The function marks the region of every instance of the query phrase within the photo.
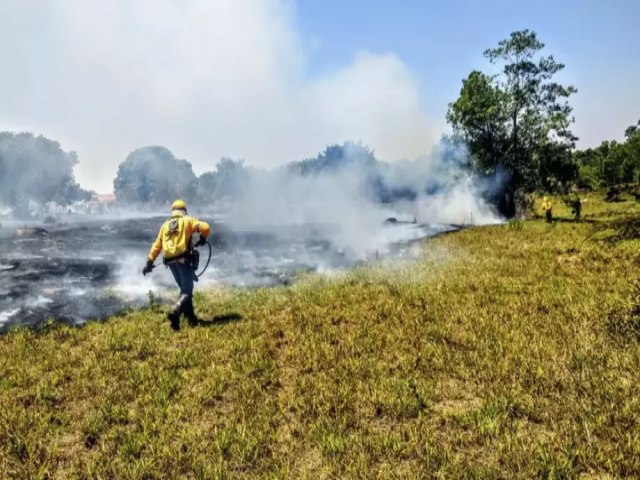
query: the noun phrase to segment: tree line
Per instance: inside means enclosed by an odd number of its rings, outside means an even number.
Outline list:
[[[164,205],[171,203],[175,198],[182,198],[191,203],[210,205],[234,201],[251,190],[251,181],[269,178],[273,181],[284,180],[283,185],[287,184],[286,180],[323,175],[341,174],[348,170],[358,177],[362,193],[369,196],[373,202],[388,203],[402,199],[414,199],[426,187],[413,182],[409,185],[403,181],[392,182],[388,178],[398,178],[401,167],[379,161],[370,147],[359,143],[348,141],[340,145],[331,145],[314,157],[289,163],[270,172],[246,166],[242,160],[223,158],[216,163],[214,169],[199,176],[194,174],[191,164],[186,160],[177,159],[167,148],[160,146],[143,147],[134,151],[120,164],[114,183],[114,192],[119,202],[126,203]]]
[[[449,105],[447,119],[453,130],[453,136],[466,144],[470,150],[469,167],[479,175],[489,176],[505,170],[510,175],[504,187],[504,200],[500,208],[507,215],[514,215],[516,191],[527,193],[537,191],[564,192],[575,186],[586,188],[612,187],[621,183],[640,182],[640,123],[627,129],[624,142],[606,141],[595,149],[575,150],[575,142],[579,139],[570,131],[573,120],[569,98],[578,91],[574,86],[566,86],[554,81],[556,74],[563,70],[565,65],[556,61],[553,56],[543,54],[544,45],[533,31],[523,30],[514,32],[495,47],[485,51],[484,55],[494,70],[492,74],[473,70],[463,82],[459,97]]]
[[[117,201],[126,204],[145,204],[162,205],[170,203],[177,198],[181,198],[191,203],[211,203],[224,200],[240,193],[246,184],[249,174],[249,170],[242,160],[223,158],[216,163],[214,170],[198,176],[194,173],[191,163],[186,160],[176,158],[167,148],[160,146],[150,146],[137,149],[130,153],[120,165],[113,183]]]
[[[577,181],[578,187],[594,189],[600,187],[612,188],[622,184],[635,184],[640,183],[640,121],[635,125],[629,126],[625,131],[624,140],[620,142],[616,141],[604,141],[597,147],[584,150],[578,150],[573,153],[573,159],[578,169]]]

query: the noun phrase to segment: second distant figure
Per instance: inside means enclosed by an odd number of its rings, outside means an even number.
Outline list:
[[[204,245],[210,234],[210,228],[209,224],[188,215],[186,203],[181,200],[176,200],[172,205],[171,218],[162,225],[157,237],[150,250],[147,261],[143,271],[145,275],[153,270],[153,263],[161,252],[163,252],[164,262],[170,269],[180,289],[180,299],[168,316],[172,328],[176,331],[180,329],[180,318],[183,313],[191,325],[196,325],[198,321],[194,311],[193,300],[194,283],[197,279],[192,261],[193,256],[192,237],[193,233],[199,233],[199,239],[196,245]]]
[[[577,222],[579,222],[581,218],[582,204],[580,197],[576,197],[572,205],[572,213],[574,214],[576,223]]]

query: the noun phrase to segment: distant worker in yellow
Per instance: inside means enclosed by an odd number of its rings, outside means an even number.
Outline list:
[[[200,246],[205,244],[210,234],[210,226],[206,223],[188,215],[186,203],[181,200],[175,200],[172,205],[171,218],[162,225],[149,253],[146,264],[143,270],[143,276],[151,272],[154,267],[154,262],[160,253],[163,252],[164,262],[170,269],[180,289],[180,299],[168,316],[172,328],[176,331],[180,329],[180,318],[183,313],[191,325],[197,325],[198,321],[194,311],[193,300],[194,281],[198,281],[195,273],[194,258],[197,258],[192,245],[192,235],[198,232],[199,238],[196,245]]]
[[[545,196],[543,199],[542,205],[542,209],[544,210],[546,218],[546,222],[548,223],[552,223],[552,207],[553,205],[551,201]]]

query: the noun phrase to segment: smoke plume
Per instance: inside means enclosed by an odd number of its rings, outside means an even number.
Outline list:
[[[253,171],[241,192],[232,202],[226,221],[235,228],[314,224],[335,246],[354,256],[367,257],[401,239],[402,234],[411,238],[412,232],[405,230],[399,237],[397,227],[403,224],[482,224],[500,221],[494,210],[484,199],[489,184],[472,176],[465,168],[466,151],[463,147],[444,140],[429,155],[417,161],[392,164],[378,161],[366,147],[348,142],[342,146],[330,147],[314,159],[297,163],[272,171]]]
[[[76,172],[81,185],[100,192],[110,192],[118,163],[132,150],[144,145],[163,145],[192,162],[197,175],[209,169],[211,159],[226,157],[243,158],[256,167],[270,168],[303,158],[338,140],[352,137],[374,146],[382,159],[414,158],[426,151],[433,139],[414,75],[396,54],[361,51],[349,63],[320,74],[310,74],[310,56],[295,23],[295,6],[290,0],[135,0],[82,0],[8,0],[0,3],[0,61],[4,67],[0,85],[4,100],[0,115],[0,130],[40,132],[77,151],[81,161]]]

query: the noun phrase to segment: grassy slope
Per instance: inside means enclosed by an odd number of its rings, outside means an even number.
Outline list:
[[[640,319],[638,262],[640,258],[633,219],[640,217],[640,209],[633,201],[606,206],[593,197],[583,209],[589,223],[559,222],[550,227],[539,221],[468,230],[427,241],[421,262],[358,270],[336,279],[310,276],[293,287],[247,291],[219,291],[200,295],[197,303],[202,317],[237,314],[242,318],[172,333],[159,308],[134,313],[79,329],[56,326],[39,333],[20,329],[0,338],[0,478],[100,478],[331,477],[562,478],[584,474],[592,478],[640,476]],[[555,213],[569,217],[568,209],[558,206]]]

